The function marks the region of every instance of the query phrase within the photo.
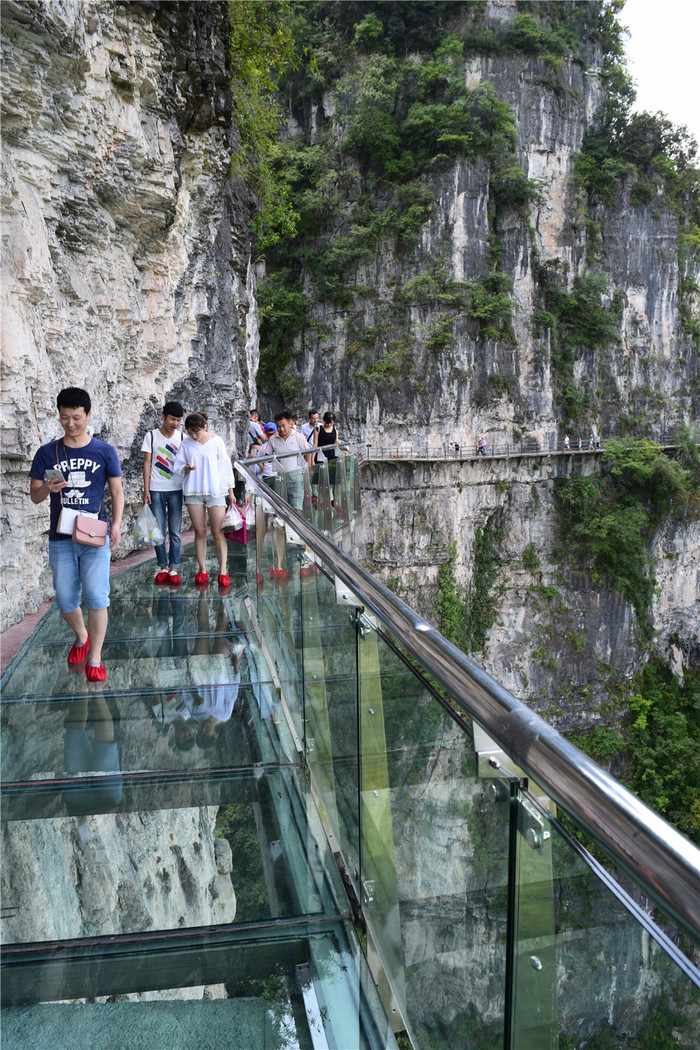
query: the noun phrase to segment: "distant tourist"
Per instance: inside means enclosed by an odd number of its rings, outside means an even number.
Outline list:
[[[277,431],[268,438],[267,447],[268,453],[276,455],[297,451],[297,456],[287,456],[278,460],[278,472],[285,474],[287,500],[294,509],[301,510],[303,505],[304,490],[303,471],[307,469],[304,458],[309,466],[312,462],[311,449],[307,440],[300,432],[293,430],[291,413],[286,409],[274,416]]]
[[[180,446],[174,464],[174,472],[183,476],[184,499],[195,534],[195,553],[199,570],[195,576],[195,585],[208,587],[209,577],[206,564],[207,530],[207,515],[219,565],[218,584],[220,588],[229,588],[230,581],[227,571],[228,543],[220,528],[226,512],[226,494],[233,503],[234,477],[230,458],[222,439],[207,431],[208,419],[206,413],[190,413],[185,420],[185,428],[187,435]]]
[[[248,451],[248,458],[254,458],[261,454],[261,451],[263,447],[263,442],[259,440],[255,440],[251,445]],[[261,465],[254,464],[247,464],[248,468],[251,474],[255,476],[260,476],[262,469]]]
[[[76,636],[68,656],[68,663],[85,674],[89,682],[105,682],[107,675],[101,660],[101,652],[108,624],[110,551],[119,541],[124,502],[121,469],[117,452],[113,446],[88,435],[87,428],[91,413],[91,398],[82,388],[70,387],[60,391],[57,398],[59,420],[64,437],[41,446],[34,457],[30,471],[30,498],[35,505],[50,497],[49,557],[58,609]],[[78,517],[98,519],[107,525],[94,529],[96,536],[91,536],[89,526],[81,532]],[[108,543],[109,526],[104,501],[105,486],[109,487],[112,504],[112,528]],[[81,610],[81,595],[87,609],[87,628]],[[74,529],[89,542],[74,539]],[[93,545],[101,539],[99,533],[104,533],[102,545]]]
[[[592,434],[589,438],[589,442],[588,446],[589,450],[593,450],[594,448],[594,438]]]
[[[312,408],[308,414],[308,420],[300,429],[301,434],[305,437],[311,446],[314,440],[314,435],[320,426],[319,421],[319,414],[318,410]],[[318,506],[318,471],[314,470],[312,474],[311,490],[312,502],[314,506]]]
[[[335,422],[335,417],[332,412],[328,411],[324,413],[322,426],[314,431],[314,448],[318,449],[323,460],[328,462],[329,481],[332,497],[331,502],[334,507],[335,503],[339,499],[340,493],[337,481],[337,468],[338,460],[337,449],[329,446],[333,446],[339,443],[339,437]],[[342,446],[343,451],[348,452],[347,446]]]
[[[563,444],[563,448],[565,452],[569,451],[570,447],[570,441],[568,435],[564,437]]]
[[[179,564],[181,548],[181,535],[183,500],[181,476],[174,474],[173,465],[183,437],[180,429],[184,412],[183,406],[177,401],[169,401],[163,406],[161,427],[146,432],[142,446],[143,456],[144,504],[150,505],[163,537],[163,542],[154,547],[158,567],[155,577],[155,584],[180,585]],[[169,554],[166,548],[166,523],[169,537]]]
[[[482,455],[480,456],[485,456],[485,441],[482,437],[477,444],[477,456]]]
[[[312,444],[312,437],[314,430],[318,428],[319,424],[319,413],[317,409],[311,409],[308,414],[308,421],[301,426],[300,431],[310,444]]]
[[[256,409],[251,409],[249,415],[248,441],[246,441],[249,449],[254,440],[263,440],[264,435],[259,413]]]

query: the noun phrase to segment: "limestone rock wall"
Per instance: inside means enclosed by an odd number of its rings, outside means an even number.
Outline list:
[[[2,822],[3,873],[2,897],[7,914],[3,921],[3,938],[7,944],[197,926],[233,922],[237,903],[231,878],[231,848],[225,840],[213,838],[217,807],[197,808]]]
[[[473,550],[477,531],[489,525],[501,533],[494,546],[500,563],[492,592],[496,615],[484,650],[475,657],[505,688],[532,704],[560,730],[581,729],[608,721],[598,708],[606,699],[610,681],[633,673],[641,660],[634,607],[618,594],[596,586],[583,574],[563,572],[553,552],[559,540],[555,531],[554,480],[572,474],[594,474],[600,469],[596,456],[541,456],[416,463],[406,461],[370,462],[361,469],[366,542],[365,562],[375,575],[427,618],[435,621],[439,571],[453,542],[457,552],[456,583],[463,588],[478,577]],[[698,663],[698,625],[700,621],[700,522],[690,520],[666,525],[653,540],[658,590],[651,613],[659,651],[670,658],[675,644],[683,650],[675,659]]]
[[[82,385],[92,393],[94,433],[117,445],[125,474],[127,501],[135,507],[140,495],[142,433],[158,421],[163,400],[178,397],[187,410],[206,409],[213,428],[235,453],[254,392],[258,352],[254,276],[250,263],[250,201],[244,184],[229,178],[230,161],[238,146],[230,89],[226,3],[138,3],[37,0],[31,3],[10,0],[2,5],[3,84],[1,201],[3,217],[3,408],[0,437],[3,460],[3,572],[1,588],[3,627],[37,606],[49,592],[46,543],[48,504],[34,508],[28,498],[27,470],[37,446],[57,435],[55,396],[63,385]],[[127,530],[116,556],[129,550]],[[33,566],[31,591],[27,587],[27,565]]]
[[[541,197],[525,212],[494,201],[487,160],[457,161],[451,169],[424,176],[437,201],[414,252],[397,252],[389,241],[370,261],[360,261],[346,279],[346,289],[358,288],[351,306],[321,302],[311,280],[306,281],[310,317],[296,338],[294,366],[300,381],[302,414],[309,405],[338,412],[344,436],[360,443],[438,445],[451,440],[472,447],[479,437],[505,442],[518,430],[542,441],[564,433],[550,338],[532,320],[540,302],[538,274],[541,267],[556,262],[570,289],[576,276],[604,272],[609,282],[602,302],[620,312],[619,337],[606,347],[582,348],[574,365],[573,383],[589,400],[579,426],[586,437],[590,428],[605,435],[618,434],[623,416],[641,416],[655,435],[675,421],[700,418],[700,359],[691,335],[684,331],[680,314],[678,224],[660,185],[648,204],[633,203],[634,176],[621,183],[613,206],[589,202],[573,177],[573,160],[605,99],[600,50],[593,36],[582,42],[580,60],[564,60],[554,74],[546,57],[520,53],[467,58],[463,73],[469,86],[488,82],[515,117],[517,132],[513,162],[540,185]],[[441,261],[452,281],[474,280],[487,274],[494,232],[501,247],[499,269],[513,279],[513,341],[486,339],[464,313],[456,318],[444,350],[429,344],[430,333],[446,314],[434,304],[397,307],[394,294],[408,279]],[[412,339],[411,359],[398,374],[368,382],[362,371],[391,346],[380,334],[366,359],[357,353],[358,332],[386,329],[387,316],[400,317],[404,335]],[[305,131],[312,144],[323,126],[338,141],[343,132],[342,103],[330,85]],[[516,4],[486,3],[486,25],[515,18]],[[356,158],[350,158],[342,177],[351,181]],[[697,260],[682,264],[697,281]],[[372,192],[358,177],[355,195]]]
[[[435,166],[420,176],[437,200],[414,248],[401,250],[390,236],[376,253],[347,269],[343,290],[352,302],[320,301],[310,264],[301,274],[309,315],[295,341],[291,367],[299,381],[301,413],[309,406],[336,411],[341,434],[362,450],[364,446],[443,449],[450,441],[472,450],[480,436],[498,445],[534,438],[540,448],[559,448],[569,425],[562,406],[562,388],[569,383],[582,396],[582,407],[571,438],[634,432],[658,438],[676,421],[700,421],[700,353],[681,316],[681,278],[698,279],[698,257],[679,250],[679,224],[660,182],[647,204],[636,201],[634,173],[619,182],[609,204],[590,198],[574,179],[574,161],[587,131],[597,126],[605,96],[601,44],[594,31],[582,35],[578,56],[553,63],[543,55],[514,51],[466,57],[462,71],[468,87],[487,82],[516,119],[513,162],[540,185],[540,197],[519,208],[496,198],[486,157]],[[463,585],[474,579],[474,534],[490,520],[503,526],[499,549],[504,565],[484,662],[499,681],[523,698],[551,697],[545,714],[563,726],[591,718],[610,674],[627,674],[640,665],[633,608],[616,595],[594,587],[588,576],[563,575],[555,558],[553,478],[578,466],[513,459],[499,463],[366,466],[362,478],[369,566],[426,616],[434,613],[438,572],[452,541],[457,545],[457,578]],[[665,654],[676,636],[687,658],[697,659],[700,542],[697,523],[689,520],[666,527],[654,543],[659,591],[652,613],[660,650]],[[600,302],[617,329],[615,336],[572,351],[571,375],[564,377],[551,336],[535,319],[543,304],[544,273],[551,264],[568,292],[578,279],[608,282]],[[513,338],[488,339],[465,307],[440,305],[439,289],[422,298],[397,295],[414,278],[439,268],[448,300],[451,281],[476,281],[493,268],[493,243],[499,245],[498,269],[512,280]],[[330,149],[340,143],[350,118],[341,88],[327,81],[321,103],[305,116],[301,101],[294,107],[295,127],[313,145],[326,133]],[[361,175],[362,161],[337,149],[343,168],[337,184],[353,188],[337,223],[352,239],[349,211],[362,194],[372,199],[374,171]],[[504,0],[484,4],[483,26],[509,25],[528,6]],[[475,5],[454,5],[455,19],[470,18]],[[541,565],[528,570],[522,556],[529,547]],[[428,49],[410,60],[427,64],[432,57]]]

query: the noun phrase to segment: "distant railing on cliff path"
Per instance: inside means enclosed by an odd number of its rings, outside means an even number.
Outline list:
[[[528,456],[583,455],[602,454],[605,450],[605,445],[601,437],[571,438],[566,439],[553,435],[542,440],[528,436],[518,441],[502,441],[486,440],[465,446],[446,442],[441,445],[415,445],[409,442],[384,445],[371,443],[357,446],[357,459],[360,464],[372,461],[384,461],[397,459],[442,461],[459,460],[470,460],[483,458],[498,459]],[[677,446],[677,427],[648,436],[663,449],[672,449]],[[606,440],[628,440],[630,435],[620,436],[610,435]]]

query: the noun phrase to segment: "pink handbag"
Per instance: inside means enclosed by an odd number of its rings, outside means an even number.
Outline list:
[[[96,547],[101,547],[105,545],[107,539],[108,523],[100,519],[78,514],[74,522],[72,540],[85,545]]]
[[[72,536],[72,541],[95,547],[101,547],[106,544],[108,529],[108,523],[98,518],[102,505],[102,500],[95,517],[77,513],[73,523]],[[64,507],[62,490],[60,491],[61,513],[72,508]],[[59,463],[58,448],[58,441],[55,445],[56,459]],[[66,458],[65,448],[64,444],[64,457]],[[59,532],[60,530],[60,516],[59,518]]]

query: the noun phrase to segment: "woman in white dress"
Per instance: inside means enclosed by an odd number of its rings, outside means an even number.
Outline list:
[[[226,512],[226,494],[232,503],[234,481],[231,461],[222,438],[207,431],[207,417],[205,413],[191,413],[185,419],[184,425],[187,435],[182,441],[173,465],[174,472],[182,475],[184,479],[183,487],[184,499],[195,533],[195,552],[199,570],[195,577],[195,585],[206,587],[210,581],[206,565],[206,552],[207,514],[219,564],[218,585],[223,588],[228,587],[230,582],[227,572],[227,540],[220,529]]]

